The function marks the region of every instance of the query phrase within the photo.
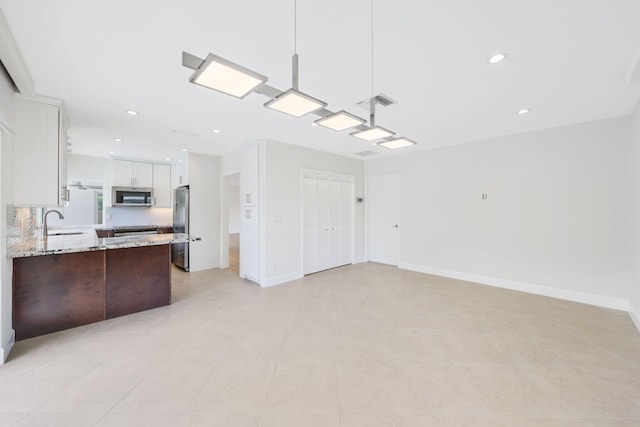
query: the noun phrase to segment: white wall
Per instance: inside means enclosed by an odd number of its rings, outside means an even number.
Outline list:
[[[219,267],[220,257],[220,163],[218,157],[196,154],[190,154],[189,163],[190,211],[190,234],[200,237],[203,241],[190,243],[190,272]]]
[[[107,206],[108,217],[105,223],[109,226],[153,225],[166,226],[173,226],[173,208],[137,207],[115,207]]]
[[[15,122],[14,91],[8,77],[4,72],[0,71],[0,211],[0,221],[1,225],[0,240],[0,278],[1,282],[0,291],[0,363],[4,363],[9,354],[15,338],[12,326],[12,259],[6,257],[7,227],[7,205],[12,203],[13,199],[13,172],[12,163],[13,133]]]
[[[108,187],[109,175],[109,159],[107,158],[67,153],[67,173],[68,183],[70,184],[75,181],[82,181],[83,184],[87,182],[92,183],[101,183],[106,188]]]
[[[401,240],[400,267],[456,277],[623,309],[627,306],[630,287],[631,244],[629,234],[631,223],[629,144],[628,117],[544,131],[375,160],[366,160],[365,176],[399,173],[401,177]],[[482,200],[481,193],[488,193],[488,200]]]
[[[264,143],[265,151],[264,196],[261,194],[261,211],[263,216],[265,245],[264,275],[266,283],[278,283],[285,280],[302,276],[303,270],[301,255],[303,238],[302,225],[302,192],[301,169],[311,169],[355,176],[356,195],[363,195],[363,164],[361,160],[344,157],[269,140]],[[355,205],[355,212],[354,224],[355,228],[355,259],[361,259],[363,255],[363,212],[362,205]]]
[[[633,272],[633,280],[631,284],[630,295],[630,307],[631,315],[635,322],[638,329],[640,330],[640,100],[630,118],[631,130],[631,143],[632,145],[630,158],[632,175],[631,174],[632,190],[631,196],[633,203],[633,208],[632,212],[634,221],[633,233],[630,233],[633,239],[633,256],[632,260]]]

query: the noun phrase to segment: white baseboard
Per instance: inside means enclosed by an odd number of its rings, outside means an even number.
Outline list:
[[[633,304],[630,304],[629,311],[629,315],[638,331],[640,332],[640,315]]]
[[[0,348],[0,364],[4,364],[8,357],[12,348],[15,343],[15,332],[12,328],[10,336],[6,342],[2,345],[2,348]]]
[[[260,284],[263,287],[268,287],[273,286],[300,279],[304,277],[304,274],[301,272],[294,272],[287,274],[269,278],[263,280]]]
[[[353,262],[353,264],[357,264],[366,262],[366,260],[364,256],[359,256],[361,257],[354,257]]]
[[[566,300],[597,306],[624,311],[629,311],[629,304],[628,300],[617,298],[607,297],[586,293],[556,288],[515,281],[511,280],[460,272],[433,267],[410,264],[403,264],[398,265],[399,268],[423,273],[446,277],[492,286],[514,290]]]

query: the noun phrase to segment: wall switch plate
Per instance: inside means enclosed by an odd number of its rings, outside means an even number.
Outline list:
[[[356,197],[356,203],[358,204],[362,204],[363,202],[363,197]]]

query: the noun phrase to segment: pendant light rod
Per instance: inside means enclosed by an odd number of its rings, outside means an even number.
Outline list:
[[[294,0],[294,54],[292,57],[292,88],[297,91],[299,87],[299,61],[297,51],[297,0]]]
[[[370,114],[369,127],[371,128],[375,127],[375,108],[376,100],[374,94],[374,0],[371,0],[371,23],[370,27],[371,33],[371,87],[370,110]]]
[[[295,53],[292,57],[292,87],[294,90],[298,90],[299,82],[298,60],[298,55],[299,54]]]
[[[371,97],[374,98],[374,0],[371,0],[371,37]]]
[[[372,97],[370,100],[370,126],[371,128],[375,127],[375,106],[376,102],[375,97]]]

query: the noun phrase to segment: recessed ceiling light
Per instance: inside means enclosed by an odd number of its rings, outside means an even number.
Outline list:
[[[189,150],[185,148],[184,148],[180,151],[186,152]]]
[[[220,129],[215,129],[214,128],[213,133],[220,133],[221,132]]]
[[[123,142],[123,139],[121,138],[115,137],[117,138],[113,138],[114,141],[119,142]]]
[[[129,110],[128,109],[127,114],[134,116],[137,116],[139,113],[135,111],[131,110]]]
[[[112,155],[116,153],[115,151],[110,151],[109,154]]]
[[[492,64],[498,63],[506,59],[507,55],[506,53],[499,53],[490,57],[488,60],[489,63]]]
[[[171,159],[170,158],[166,158],[165,161],[170,161]]]
[[[317,125],[318,127],[318,124],[314,122],[312,122],[311,125],[312,126],[316,127]]]
[[[526,108],[524,108],[519,110],[518,109],[518,114],[521,115],[522,115],[526,114],[530,112],[530,109]]]

